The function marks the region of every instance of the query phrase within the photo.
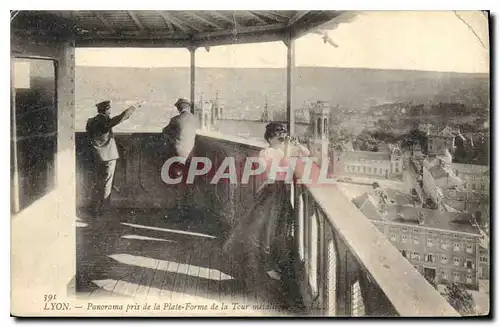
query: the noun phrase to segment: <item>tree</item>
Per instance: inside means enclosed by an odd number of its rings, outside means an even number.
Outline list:
[[[474,300],[470,292],[469,292],[462,286],[458,284],[454,283],[450,283],[445,287],[444,294],[445,297],[452,307],[456,310],[462,315],[472,315],[475,313],[474,310],[475,305]]]

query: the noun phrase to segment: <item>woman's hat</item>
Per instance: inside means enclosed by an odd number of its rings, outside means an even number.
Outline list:
[[[276,136],[286,134],[287,132],[286,126],[282,124],[277,122],[272,122],[266,125],[266,131],[264,135],[264,139],[268,140]]]
[[[277,122],[272,122],[266,125],[266,131],[271,131],[277,133],[283,132],[287,132],[287,130],[286,126],[281,123]]]

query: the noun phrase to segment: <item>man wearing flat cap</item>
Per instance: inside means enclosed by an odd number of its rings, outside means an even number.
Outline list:
[[[87,135],[89,139],[94,159],[95,175],[93,195],[93,204],[92,213],[97,216],[102,214],[104,206],[108,204],[110,198],[117,158],[119,158],[118,150],[116,144],[113,133],[113,127],[128,119],[140,104],[127,108],[120,114],[114,117],[109,116],[111,108],[110,101],[104,101],[96,104],[98,115],[88,119],[86,126]]]
[[[189,167],[189,163],[195,143],[196,131],[198,127],[198,121],[195,116],[191,113],[191,102],[185,98],[179,98],[174,105],[180,113],[172,118],[167,126],[161,131],[164,138],[167,149],[168,155],[170,157],[176,156],[186,158],[186,166]],[[186,208],[189,206],[184,203],[186,201],[186,197],[184,193],[186,189],[177,190],[176,205],[181,219],[186,215]],[[172,167],[172,177],[174,178],[181,175],[188,170],[182,166],[173,164]]]
[[[188,158],[193,150],[198,122],[194,115],[191,112],[191,102],[185,98],[179,98],[174,105],[180,113],[172,118],[167,126],[163,129],[162,133],[168,146],[171,146],[172,152],[175,156],[177,156]]]

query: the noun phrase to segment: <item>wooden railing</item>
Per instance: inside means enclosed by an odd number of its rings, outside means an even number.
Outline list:
[[[294,246],[294,271],[303,302],[311,314],[334,316],[401,316],[408,317],[437,316],[459,316],[447,302],[414,268],[399,252],[344,195],[335,185],[319,188],[299,184],[295,184],[291,189],[290,197],[295,207],[291,235]],[[169,187],[162,182],[159,175],[163,161],[153,146],[158,142],[158,134],[117,135],[117,142],[122,154],[117,170],[117,183],[120,190],[115,205],[129,207],[168,207],[172,199]],[[210,175],[196,179],[191,192],[193,207],[199,208],[208,219],[216,219],[218,228],[230,228],[252,205],[256,193],[263,181],[259,178],[254,178],[246,184],[223,182],[210,184]],[[196,140],[195,155],[210,158],[215,170],[226,157],[235,157],[236,166],[242,165],[247,157],[256,156],[265,144],[226,136],[199,132]],[[79,193],[81,204],[85,203],[88,185],[84,152],[77,144],[77,164],[80,169]],[[83,135],[77,135],[77,142],[81,143]],[[243,170],[237,169],[238,175]]]
[[[317,187],[295,184],[291,188],[291,196],[295,211],[292,233],[295,257],[295,273],[303,302],[310,313],[319,315],[336,316],[371,316],[438,317],[459,315],[448,303],[399,252],[344,195],[336,186]],[[222,144],[226,155],[237,155],[237,162],[247,156],[256,155],[264,145],[232,137],[205,134],[200,139],[207,151],[206,156],[213,160],[214,149],[220,149]],[[252,204],[254,194],[263,181],[256,180],[246,185],[232,185],[229,195],[227,215],[234,221]]]

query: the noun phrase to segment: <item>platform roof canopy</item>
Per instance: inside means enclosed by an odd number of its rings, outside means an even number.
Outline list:
[[[201,46],[277,41],[289,38],[296,38],[324,24],[333,24],[348,13],[340,11],[241,11],[20,11],[11,13],[11,25],[13,32],[18,33],[51,37],[74,39],[77,47],[178,47]]]

